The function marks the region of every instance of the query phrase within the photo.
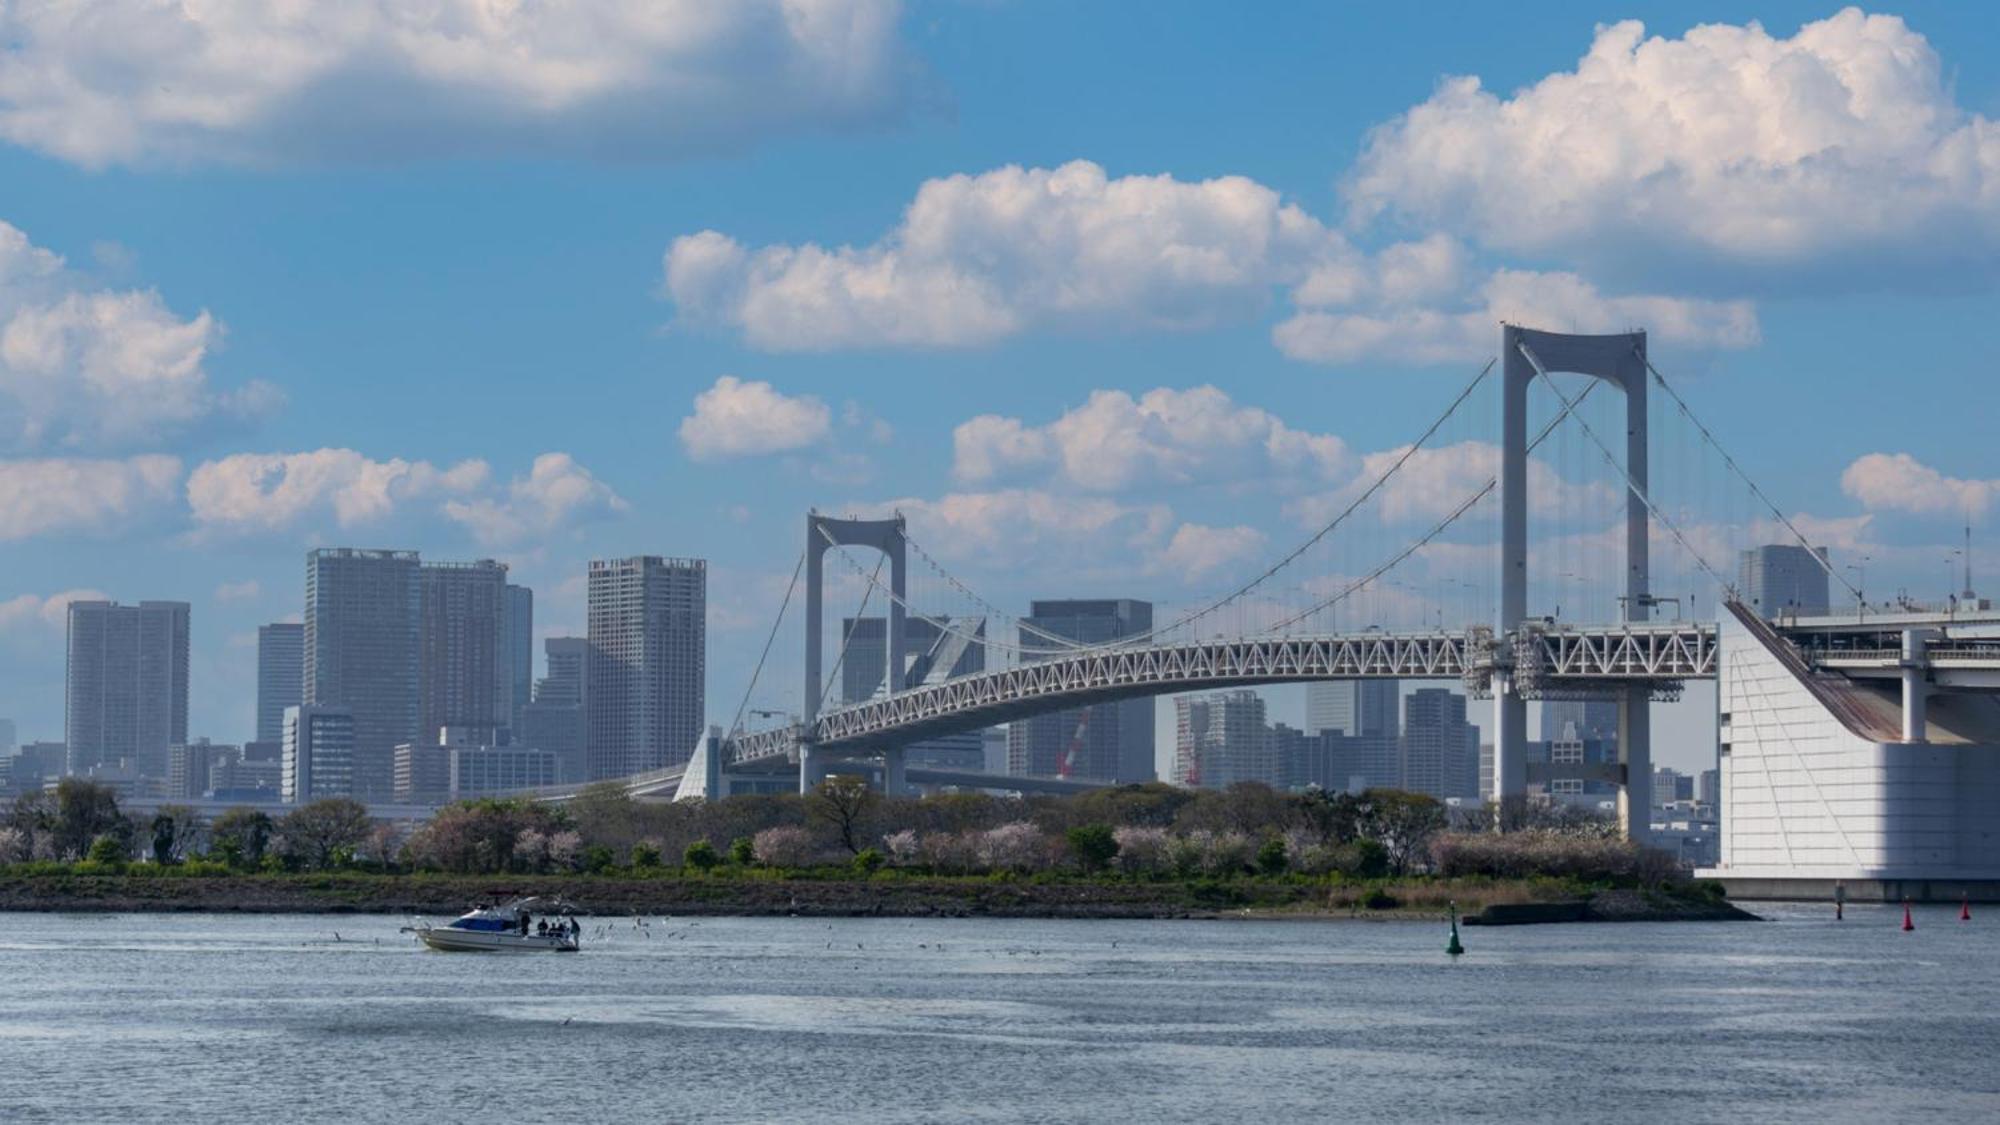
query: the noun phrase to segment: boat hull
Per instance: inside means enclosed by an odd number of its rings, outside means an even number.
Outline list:
[[[415,932],[420,941],[433,950],[451,952],[576,952],[579,946],[571,938],[563,937],[505,932],[461,930],[448,927],[420,927]]]

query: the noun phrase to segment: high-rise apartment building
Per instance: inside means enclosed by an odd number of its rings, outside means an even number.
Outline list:
[[[281,763],[280,797],[286,803],[301,804],[329,797],[363,798],[359,790],[359,725],[352,711],[341,708],[305,704],[287,709]],[[391,794],[386,788],[373,799],[388,800]]]
[[[491,743],[508,720],[502,693],[511,690],[511,672],[502,650],[507,598],[506,565],[489,559],[472,562],[428,562],[420,565],[420,658],[419,725],[415,742],[434,744],[445,727],[474,731],[477,739]]]
[[[534,700],[525,707],[512,738],[513,745],[549,751],[557,757],[560,782],[568,783],[588,780],[586,685],[589,644],[584,637],[549,637],[544,643],[548,674],[536,683]]]
[[[1402,739],[1402,788],[1440,798],[1479,797],[1479,747],[1477,727],[1466,720],[1466,697],[1444,688],[1421,688],[1407,697]]]
[[[590,562],[588,576],[587,751],[591,778],[617,777],[681,764],[689,758],[704,728],[706,567],[705,560],[640,556]]]
[[[1008,772],[1013,775],[1060,776],[1135,783],[1156,779],[1154,703],[1142,698],[1016,719],[1008,724]],[[1026,660],[1059,656],[1064,648],[1035,631],[1088,645],[1102,644],[1149,631],[1152,627],[1152,604],[1129,599],[1034,600],[1018,637]]]
[[[1776,617],[1782,615],[1823,615],[1830,612],[1827,549],[1780,544],[1761,546],[1739,552],[1738,597],[1764,617]]]
[[[500,678],[498,701],[502,725],[519,727],[523,710],[532,700],[533,670],[533,591],[525,586],[510,584],[504,587],[496,666]]]
[[[415,551],[323,547],[307,553],[302,707],[341,710],[350,724],[352,795],[364,801],[391,799],[393,784],[394,747],[417,740],[420,727],[422,603],[421,564]]]
[[[15,723],[12,719],[0,718],[0,754],[12,754],[17,745],[17,729]]]
[[[1396,736],[1400,725],[1401,697],[1399,681],[1391,679],[1368,679],[1364,680],[1318,681],[1307,684],[1306,734],[1315,734],[1331,730],[1350,736]]]
[[[1272,754],[1272,730],[1266,724],[1266,704],[1256,691],[1242,689],[1175,698],[1177,725],[1174,782],[1192,787],[1221,789],[1240,782],[1276,783],[1278,777]]]
[[[261,626],[258,631],[258,679],[256,713],[256,741],[270,743],[282,742],[285,708],[300,705],[303,697],[304,625],[299,623],[274,623]]]
[[[537,702],[583,704],[587,696],[587,680],[589,664],[589,641],[582,637],[548,637],[544,643],[547,675],[538,682],[534,698]]]
[[[187,742],[190,608],[186,602],[144,601],[133,607],[105,601],[74,601],[68,607],[65,721],[69,772],[78,774],[100,768],[127,770],[138,778],[165,780],[169,746]]]

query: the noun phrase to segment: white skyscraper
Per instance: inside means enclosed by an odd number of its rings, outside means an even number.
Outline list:
[[[325,797],[357,797],[358,771],[357,722],[347,709],[306,705],[286,709],[281,764],[280,796],[287,803],[305,803]]]
[[[706,568],[705,560],[642,556],[590,562],[588,576],[587,752],[591,778],[624,776],[679,764],[689,759],[704,727]]]

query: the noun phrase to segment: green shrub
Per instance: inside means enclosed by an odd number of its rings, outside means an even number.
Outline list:
[[[1100,871],[1109,865],[1118,855],[1120,846],[1110,826],[1100,823],[1079,826],[1071,829],[1066,833],[1066,841],[1070,851],[1084,871]]]
[[[685,849],[683,859],[686,865],[706,873],[720,863],[721,857],[713,846],[706,839],[691,842]]]
[[[856,872],[865,877],[873,875],[875,871],[884,864],[885,858],[882,853],[873,848],[864,848],[853,856],[851,864]]]
[[[98,836],[91,844],[87,854],[87,860],[104,868],[121,869],[128,858],[127,847],[118,839],[109,833]]]
[[[1377,886],[1366,893],[1361,900],[1361,905],[1368,909],[1375,910],[1393,909],[1399,905],[1399,901],[1385,890]]]
[[[594,874],[601,874],[610,870],[615,864],[615,855],[610,847],[601,844],[588,847],[584,852],[583,865],[585,871]]]
[[[1255,853],[1255,864],[1261,873],[1272,876],[1283,874],[1289,865],[1287,851],[1284,839],[1274,836],[1265,840]]]
[[[753,838],[747,837],[739,837],[731,842],[729,849],[729,857],[732,863],[741,867],[751,867],[756,861],[755,846]]]
[[[1343,872],[1358,879],[1374,879],[1386,877],[1390,863],[1388,849],[1378,840],[1364,838],[1355,841],[1351,846],[1352,854],[1347,863],[1343,864]]]
[[[658,846],[648,841],[640,841],[633,845],[630,852],[630,866],[636,869],[654,868],[660,865],[662,857]]]

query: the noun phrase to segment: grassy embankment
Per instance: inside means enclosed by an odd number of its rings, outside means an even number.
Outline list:
[[[1489,906],[1585,901],[1593,918],[1726,918],[1732,911],[1708,887],[1692,884],[1618,887],[1556,878],[1411,877],[1368,880],[1290,875],[1154,880],[1075,874],[947,876],[892,869],[863,874],[844,867],[791,870],[722,868],[706,873],[681,868],[627,869],[595,874],[482,876],[358,871],[303,873],[224,873],[207,864],[172,867],[133,864],[121,871],[82,863],[21,865],[0,870],[0,910],[132,912],[151,911],[454,914],[472,903],[512,894],[559,895],[592,914],[1163,918],[1237,916],[1380,919],[1442,917],[1452,901],[1465,916]]]

